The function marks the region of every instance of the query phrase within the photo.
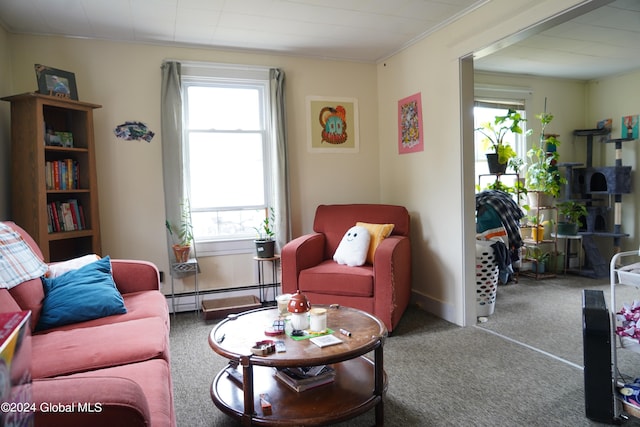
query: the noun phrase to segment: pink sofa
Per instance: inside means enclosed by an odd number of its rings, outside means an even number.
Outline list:
[[[284,293],[294,293],[299,289],[309,300],[312,304],[339,304],[360,309],[376,316],[384,322],[389,332],[396,326],[409,303],[411,288],[411,252],[409,236],[410,218],[407,209],[401,206],[373,204],[349,204],[347,205],[319,205],[316,211],[313,228],[314,233],[296,238],[285,245],[281,252],[282,274],[282,287]],[[381,242],[375,253],[373,264],[352,267],[338,264],[333,260],[333,256],[344,235],[357,222],[362,222],[378,224],[394,224],[392,234]]]
[[[111,260],[114,281],[123,298],[127,312],[41,331],[35,331],[42,308],[44,293],[41,279],[28,280],[10,289],[0,289],[0,312],[32,310],[32,392],[36,410],[35,424],[45,426],[176,426],[169,356],[169,314],[166,299],[159,289],[159,276],[157,268],[149,262],[128,260]],[[42,260],[42,254],[33,240],[22,228],[11,222],[5,222],[21,235]],[[72,411],[53,411],[48,408],[50,404],[65,405]]]

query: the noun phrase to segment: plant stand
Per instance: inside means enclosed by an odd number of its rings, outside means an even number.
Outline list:
[[[551,247],[552,252],[557,253],[557,231],[554,226],[554,230],[550,233],[551,239],[539,236],[537,232],[535,238],[523,239],[524,244],[523,246],[524,252],[522,258],[523,261],[534,261],[534,266],[535,270],[526,271],[521,269],[520,274],[537,279],[535,280],[555,277],[554,273],[540,271],[535,264],[535,260],[528,258],[526,252],[527,248],[547,248]],[[535,201],[537,206],[536,211],[536,223],[540,225],[542,212],[548,213],[553,218],[549,218],[557,224],[557,206],[545,206],[540,203],[540,192],[535,192],[536,199]]]
[[[198,278],[198,260],[194,258],[188,260],[185,262],[180,262],[172,264],[171,269],[171,287],[172,307],[172,311],[175,317],[176,311],[176,307],[178,307],[186,305],[191,306],[191,302],[176,302],[176,297],[174,285],[174,277],[176,274],[189,273],[193,273],[194,277],[194,284],[193,303],[196,313],[199,311],[200,305]],[[179,298],[185,298],[184,296]]]
[[[254,259],[258,265],[258,276],[259,296],[260,302],[263,306],[268,305],[276,305],[276,290],[280,287],[280,283],[278,280],[278,276],[277,272],[280,259],[280,255],[277,255],[267,258],[255,256]],[[265,283],[264,266],[265,262],[270,262],[272,266],[272,274],[271,283]],[[273,300],[267,300],[268,288],[274,289],[273,294]]]
[[[556,234],[551,233],[554,238],[563,239],[565,240],[565,253],[564,274],[565,274],[572,269],[570,260],[577,257],[578,263],[578,273],[581,269],[582,265],[582,243],[583,235],[568,235]],[[572,252],[572,243],[574,240],[578,242],[578,246],[576,252]]]

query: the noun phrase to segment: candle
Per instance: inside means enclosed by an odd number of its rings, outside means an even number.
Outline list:
[[[312,332],[321,333],[326,331],[327,327],[327,310],[323,308],[312,308],[310,311],[310,328]]]

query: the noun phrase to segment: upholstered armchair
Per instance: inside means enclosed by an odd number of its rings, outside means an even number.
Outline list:
[[[374,315],[383,321],[390,333],[398,323],[409,302],[411,287],[411,252],[409,236],[410,218],[407,209],[400,206],[373,204],[350,204],[348,205],[319,205],[316,211],[313,228],[314,233],[299,237],[286,244],[281,251],[282,273],[282,287],[284,293],[295,293],[298,289],[307,297],[312,304],[338,304],[359,309]],[[357,221],[373,224],[394,224],[391,234],[380,242],[373,256],[373,263],[352,267],[336,263],[333,256],[347,230],[356,225]]]

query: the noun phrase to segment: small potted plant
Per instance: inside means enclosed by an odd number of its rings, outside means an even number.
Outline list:
[[[275,233],[274,229],[275,223],[275,212],[273,208],[267,208],[267,214],[259,227],[254,227],[258,234],[258,236],[254,241],[256,245],[257,258],[271,258],[274,256],[275,248]]]
[[[576,235],[579,228],[580,220],[588,215],[588,212],[585,206],[581,203],[569,200],[557,204],[558,212],[561,217],[564,221],[559,220],[558,225],[558,235]]]
[[[527,258],[532,259],[532,271],[538,274],[542,274],[545,273],[545,265],[549,260],[550,256],[550,252],[543,250],[539,245],[534,247],[527,247]]]
[[[517,155],[513,148],[503,140],[508,133],[522,134],[523,130],[521,124],[526,121],[519,112],[510,108],[505,116],[495,116],[493,122],[489,121],[481,124],[481,126],[475,129],[484,136],[483,142],[488,143],[493,151],[493,153],[487,153],[487,159],[489,166],[490,173],[505,173],[509,160],[513,158]]]
[[[539,216],[537,215],[527,215],[526,217],[531,227],[531,238],[536,242],[541,242],[544,238],[544,215]]]
[[[529,149],[527,153],[527,157],[529,161],[526,168],[525,179],[525,184],[529,198],[529,204],[533,207],[553,205],[553,199],[548,199],[543,196],[547,195],[552,197],[556,197],[560,194],[561,185],[566,182],[565,178],[561,175],[556,165],[559,157],[556,147],[561,143],[556,137],[557,135],[545,133],[546,127],[553,119],[554,116],[545,112],[535,116],[541,121],[541,130],[538,144]]]
[[[178,225],[171,224],[169,220],[165,221],[166,228],[171,236],[174,243],[172,246],[176,262],[181,263],[188,261],[193,240],[193,227],[191,221],[191,214],[189,202],[185,201],[182,205],[182,209],[180,221]]]

